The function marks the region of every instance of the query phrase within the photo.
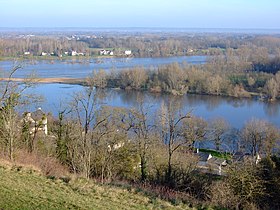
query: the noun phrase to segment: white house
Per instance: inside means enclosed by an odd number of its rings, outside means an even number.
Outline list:
[[[114,55],[113,51],[103,49],[99,51],[99,54],[102,55],[112,55],[110,56]]]
[[[25,113],[23,120],[25,123],[29,123],[30,127],[30,134],[33,134],[39,131],[44,131],[42,132],[46,135],[48,135],[47,118],[46,114],[40,109],[42,108],[38,108],[35,112],[29,112]]]
[[[85,54],[85,53],[74,51],[72,51],[71,54],[73,56],[84,56]]]
[[[223,175],[224,173],[223,167],[226,167],[227,165],[227,161],[224,159],[215,157],[210,154],[212,153],[203,152],[199,152],[199,150],[197,150],[196,156],[198,156],[199,160],[197,164],[197,169],[202,172],[207,173],[209,173],[219,175]]]
[[[190,48],[190,49],[187,50],[188,53],[193,53],[194,51],[194,50]]]
[[[116,150],[124,146],[125,143],[123,142],[120,142],[116,143],[112,145],[109,144],[108,146],[108,150],[109,152],[113,150]]]
[[[79,54],[75,51],[72,51],[71,54],[73,56],[77,56]]]
[[[24,55],[30,55],[30,53],[31,52],[28,51],[24,52]]]
[[[132,51],[130,50],[125,50],[125,52],[124,52],[126,56],[127,54],[127,56],[132,54]]]
[[[45,52],[43,52],[42,51],[41,56],[45,56],[49,54]]]

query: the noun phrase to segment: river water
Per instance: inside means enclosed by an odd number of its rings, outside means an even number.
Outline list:
[[[209,121],[216,118],[221,117],[227,120],[230,124],[232,126],[236,128],[241,128],[245,123],[253,118],[262,119],[266,120],[280,127],[280,115],[279,111],[280,107],[280,102],[270,103],[266,103],[258,100],[250,99],[237,99],[229,97],[210,96],[202,95],[195,95],[175,96],[163,94],[155,94],[147,92],[143,92],[127,91],[115,89],[107,89],[101,94],[105,105],[130,108],[134,107],[138,105],[137,97],[143,98],[145,102],[151,104],[156,110],[160,107],[162,103],[176,96],[176,100],[181,103],[181,104],[185,113],[192,110],[192,114],[203,118]],[[42,107],[44,111],[51,112],[55,115],[57,115],[59,111],[69,107],[70,102],[73,98],[75,92],[79,92],[84,90],[84,87],[78,85],[56,84],[40,84],[35,87],[27,90],[26,93],[39,94],[45,97],[44,103],[36,103],[25,109],[34,109],[37,107]]]
[[[0,70],[8,71],[11,70],[12,66],[18,64],[22,64],[23,68],[18,70],[13,77],[23,78],[33,74],[40,78],[53,78],[57,77],[72,78],[84,78],[88,76],[93,70],[103,69],[108,71],[113,69],[116,70],[135,67],[135,66],[139,66],[147,68],[151,67],[151,68],[176,62],[180,64],[185,63],[196,65],[199,64],[204,64],[207,60],[207,56],[184,56],[180,57],[154,58],[101,58],[103,59],[77,60],[78,59],[59,61],[61,60],[37,61],[26,61],[22,62],[6,61],[0,61]]]

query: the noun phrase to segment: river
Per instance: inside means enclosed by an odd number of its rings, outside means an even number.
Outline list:
[[[280,115],[279,111],[280,107],[280,102],[268,103],[253,99],[238,99],[227,97],[192,95],[186,95],[175,99],[182,103],[184,111],[193,110],[192,113],[205,119],[210,121],[215,118],[220,117],[225,118],[234,128],[241,128],[245,123],[253,118],[263,119],[269,121],[280,128]],[[128,68],[135,66],[140,66],[147,67],[168,64],[174,62],[182,63],[184,62],[192,64],[204,64],[208,58],[204,56],[191,56],[189,57],[151,58],[106,58],[99,60],[93,59],[86,62],[84,60],[52,61],[36,61],[35,64],[25,63],[23,68],[16,72],[15,77],[23,78],[34,72],[38,77],[51,78],[56,77],[79,78],[83,78],[87,76],[95,69],[102,69],[109,70],[113,68],[117,70],[119,69]],[[56,84],[39,84],[35,87],[27,90],[26,92],[41,95],[46,99],[43,103],[34,103],[30,106],[25,108],[26,111],[33,110],[41,106],[46,112],[51,112],[56,116],[59,110],[66,108],[71,100],[74,92],[82,91],[84,87],[78,85]],[[109,89],[104,91],[103,96],[105,104],[113,106],[127,107],[129,108],[137,105],[136,95],[144,97],[146,102],[153,103],[154,107],[158,107],[166,100],[174,96],[162,94],[154,94],[146,92],[131,92],[120,90],[111,90]],[[10,70],[13,64],[13,61],[0,61],[0,70]]]
[[[252,99],[239,99],[228,97],[197,95],[186,95],[181,97],[163,94],[155,94],[147,92],[142,92],[128,91],[113,89],[107,89],[102,92],[103,101],[105,105],[130,108],[134,107],[138,104],[137,97],[142,97],[146,103],[153,105],[156,109],[159,108],[162,103],[165,102],[172,97],[176,97],[176,100],[181,103],[185,112],[192,110],[192,114],[203,118],[209,121],[216,118],[221,117],[227,120],[230,124],[232,126],[236,128],[241,128],[245,123],[253,118],[262,119],[266,120],[280,127],[280,115],[279,111],[280,107],[280,102],[268,103]],[[45,98],[45,102],[32,104],[31,106],[25,108],[33,110],[37,107],[42,107],[43,111],[50,112],[57,116],[59,110],[69,108],[69,104],[73,98],[75,92],[83,91],[84,87],[78,85],[58,84],[40,84],[28,90],[25,93],[40,94]]]
[[[0,61],[0,70],[8,72],[14,64],[20,64],[24,67],[20,69],[13,76],[19,78],[24,78],[30,75],[34,75],[40,78],[54,78],[58,77],[71,78],[84,78],[88,76],[93,70],[97,70],[101,69],[106,70],[117,70],[139,66],[147,68],[151,67],[151,68],[176,62],[180,64],[185,63],[196,65],[199,64],[204,64],[207,60],[207,56],[176,56],[178,57],[156,58],[110,58],[88,59],[90,60],[82,59],[80,60],[76,59],[59,61],[61,60],[54,60],[32,61],[22,61],[24,62],[17,61],[16,63],[13,61]]]

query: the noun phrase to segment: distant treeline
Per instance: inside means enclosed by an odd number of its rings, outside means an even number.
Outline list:
[[[127,49],[132,51],[133,56],[138,57],[160,57],[171,56],[194,55],[223,55],[227,49],[231,49],[236,50],[240,49],[251,50],[256,50],[261,51],[270,55],[280,55],[280,38],[276,36],[252,35],[222,34],[163,34],[165,33],[152,34],[148,34],[113,36],[114,35],[92,36],[92,34],[80,36],[77,35],[73,36],[59,35],[41,36],[5,37],[0,39],[0,56],[5,57],[24,55],[24,52],[29,52],[33,55],[38,56],[42,54],[42,52],[49,53],[53,53],[53,55],[60,56],[65,52],[73,50],[89,56],[98,55],[98,49],[109,49],[115,51],[114,55],[120,55],[119,50]]]

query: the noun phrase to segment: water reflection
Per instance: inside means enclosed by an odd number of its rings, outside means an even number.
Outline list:
[[[277,102],[267,103],[267,102],[265,103],[264,101],[264,110],[267,115],[271,117],[276,116],[280,115],[279,114],[279,103]]]
[[[126,91],[120,90],[109,90],[109,92],[107,100],[109,104],[116,106],[121,106],[130,107],[137,106],[137,98],[143,97],[146,103],[150,103],[154,104],[157,109],[164,101],[165,103],[169,100],[174,99],[179,102],[182,106],[184,111],[186,112],[193,109],[193,114],[204,118],[210,120],[218,117],[222,117],[229,121],[232,126],[239,128],[243,126],[246,122],[253,118],[265,119],[279,126],[280,125],[279,112],[280,102],[270,103],[264,103],[264,102],[252,99],[240,99],[228,97],[209,96],[201,95],[188,95],[181,97],[169,95],[164,95],[145,92]]]
[[[280,102],[268,103],[252,99],[238,99],[227,97],[210,96],[200,95],[186,95],[181,97],[164,94],[158,94],[146,92],[126,91],[115,89],[102,89],[104,90],[99,90],[96,96],[99,100],[103,100],[106,105],[113,106],[130,108],[138,106],[139,97],[144,103],[153,105],[154,112],[155,111],[160,108],[162,103],[167,103],[168,100],[175,100],[182,105],[182,112],[188,112],[190,109],[194,115],[209,120],[219,117],[225,118],[233,127],[240,128],[248,121],[253,118],[264,119],[280,127],[280,123],[279,110]],[[45,98],[45,102],[41,104],[37,104],[32,106],[40,106],[49,112],[53,112],[55,116],[61,108],[67,106],[71,100],[74,92],[83,90],[85,88],[78,85],[52,84],[42,84],[29,91],[35,94],[42,94]]]

